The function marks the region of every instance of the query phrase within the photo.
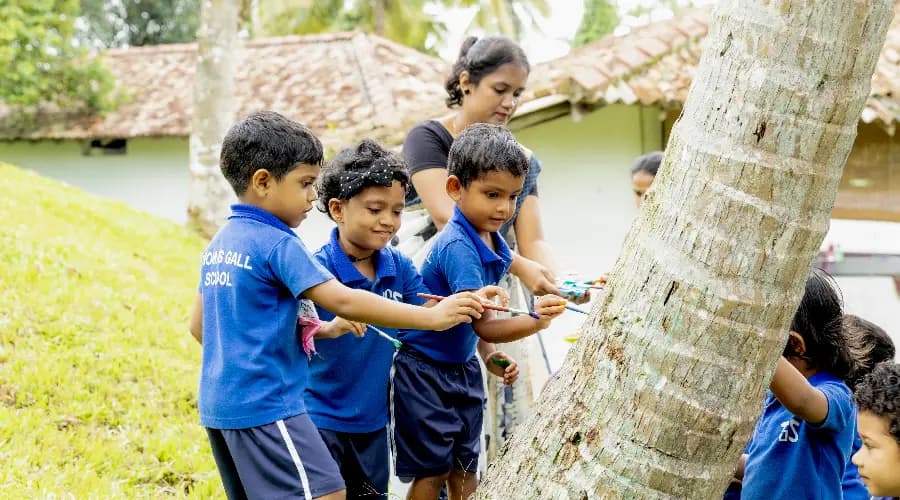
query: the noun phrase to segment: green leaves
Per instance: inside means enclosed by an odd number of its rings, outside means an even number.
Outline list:
[[[78,12],[78,2],[74,0],[38,0],[25,2],[0,2],[0,67],[7,68],[0,80],[0,101],[10,106],[27,108],[39,105],[50,105],[68,109],[100,112],[112,109],[116,105],[112,95],[113,83],[112,78],[96,59],[89,57],[85,49],[74,42],[74,22]]]

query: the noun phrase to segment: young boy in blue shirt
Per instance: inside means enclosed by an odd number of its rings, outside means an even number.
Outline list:
[[[198,404],[201,422],[206,428],[228,498],[261,498],[344,499],[344,485],[338,469],[304,409],[303,394],[307,377],[307,361],[297,333],[298,299],[305,297],[347,318],[395,327],[444,328],[479,317],[483,308],[475,294],[455,296],[450,303],[427,309],[404,304],[342,285],[314,259],[291,228],[300,225],[316,198],[314,186],[323,156],[321,142],[304,126],[269,110],[251,114],[230,129],[223,141],[220,160],[222,172],[239,198],[227,222],[215,236],[202,256],[199,291],[189,327],[203,348]]]
[[[543,296],[535,304],[538,319],[522,316],[506,319],[494,319],[487,311],[477,323],[439,333],[425,330],[400,331],[400,339],[405,343],[394,359],[391,392],[392,418],[391,428],[395,446],[396,474],[402,478],[414,478],[408,498],[435,500],[444,482],[448,483],[450,498],[469,498],[478,485],[475,476],[478,462],[483,417],[484,391],[479,362],[475,356],[476,344],[488,370],[495,375],[504,377],[503,363],[495,363],[496,354],[492,343],[518,340],[546,328],[551,320],[565,310],[566,301],[560,297]],[[453,216],[438,236],[422,268],[423,283],[434,293],[440,295],[476,290],[488,285],[495,285],[507,271],[512,258],[511,251],[497,230],[511,217],[528,165],[525,152],[505,127],[486,124],[469,125],[454,141],[448,156],[447,193],[456,203]]]
[[[399,229],[409,178],[403,159],[371,140],[364,140],[354,147],[341,150],[322,171],[318,187],[318,208],[337,223],[329,241],[314,256],[341,282],[349,287],[368,291],[392,300],[429,307],[436,303],[419,297],[418,293],[429,293],[411,259],[387,245]],[[389,340],[373,334],[360,337],[346,336],[316,340],[317,355],[310,360],[310,380],[304,396],[309,414],[339,467],[346,485],[348,498],[386,499],[390,472],[387,429],[389,373],[395,349]],[[322,326],[330,337],[349,327],[359,330],[355,324],[332,327],[334,321],[344,321],[320,306],[317,310],[320,319],[329,321]],[[396,338],[396,329],[382,328],[386,333]]]
[[[857,467],[861,477],[873,498],[896,499],[900,496],[900,363],[884,362],[873,369],[855,388],[854,400],[858,408],[858,430],[862,443],[861,448],[853,455],[852,460]]]

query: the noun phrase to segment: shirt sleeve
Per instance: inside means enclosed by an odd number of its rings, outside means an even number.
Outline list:
[[[431,292],[424,284],[422,276],[410,258],[397,251],[399,272],[403,279],[402,290],[404,304],[421,305],[429,300],[418,296],[419,293],[431,294]]]
[[[448,150],[444,147],[443,143],[437,133],[424,125],[426,124],[419,124],[411,130],[404,141],[402,152],[411,176],[419,171],[434,168],[446,168]]]
[[[475,248],[463,241],[459,240],[447,245],[440,254],[439,262],[451,292],[455,294],[464,291],[474,291],[486,286],[483,280],[483,271],[480,256]]]
[[[275,278],[286,286],[294,296],[299,298],[302,293],[310,288],[335,278],[334,276],[317,261],[298,238],[287,236],[273,247],[267,259],[267,263]]]
[[[812,425],[812,428],[821,431],[827,431],[836,433],[843,431],[855,416],[852,401],[852,396],[850,390],[845,384],[837,382],[830,382],[815,387],[822,392],[826,397],[828,405],[828,412],[825,420],[821,423],[817,425]]]

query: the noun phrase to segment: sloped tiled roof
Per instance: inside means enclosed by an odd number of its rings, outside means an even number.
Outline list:
[[[395,144],[417,120],[442,112],[445,95],[442,82],[450,67],[443,61],[379,37],[358,32],[321,35],[293,36],[247,41],[241,49],[236,79],[237,117],[258,109],[272,109],[306,124],[322,137],[327,146],[336,146],[363,136],[376,137]],[[103,54],[104,62],[121,85],[128,89],[132,99],[104,117],[76,117],[51,113],[40,117],[36,125],[27,130],[15,130],[15,116],[0,116],[0,139],[22,138],[85,139],[89,138],[186,136],[190,134],[194,75],[197,57],[197,44],[173,44],[112,50]]]
[[[656,105],[664,107],[680,107],[685,100],[702,51],[702,43],[707,33],[710,10],[696,9],[670,19],[638,28],[623,37],[608,36],[598,41],[575,49],[564,57],[533,67],[528,92],[515,118],[520,119],[529,114],[563,103],[578,105],[597,106],[614,103]],[[866,123],[879,122],[893,135],[895,123],[900,120],[900,1],[896,1],[894,17],[873,78],[871,93],[860,118]]]

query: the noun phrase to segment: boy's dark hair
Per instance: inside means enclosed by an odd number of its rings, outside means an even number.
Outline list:
[[[845,314],[842,321],[842,329],[845,336],[853,364],[853,368],[849,380],[854,385],[880,363],[894,359],[896,352],[895,346],[889,335],[881,328],[873,323],[854,315]]]
[[[323,169],[318,182],[317,188],[319,196],[317,205],[319,210],[332,218],[327,205],[330,199],[348,200],[358,194],[364,189],[371,186],[391,187],[393,181],[399,181],[405,190],[409,187],[410,176],[403,158],[399,155],[389,151],[374,140],[364,139],[354,147],[342,149]]]
[[[238,196],[243,195],[248,188],[254,172],[260,169],[268,170],[276,180],[280,180],[299,164],[321,165],[323,158],[323,150],[321,142],[307,127],[274,111],[258,111],[248,115],[231,127],[223,140],[220,157],[220,166],[223,174]]]
[[[784,356],[794,356],[806,360],[812,367],[830,374],[843,380],[847,380],[852,370],[852,362],[847,342],[842,330],[842,301],[838,287],[831,276],[821,269],[814,269],[806,283],[803,297],[791,324],[791,330],[801,335],[805,344],[805,352],[801,355],[797,354],[790,341],[785,349]]]
[[[470,82],[477,85],[483,77],[492,73],[505,64],[512,63],[530,72],[530,66],[526,55],[522,48],[512,40],[506,37],[498,36],[492,36],[481,38],[470,36],[465,39],[461,46],[458,58],[450,75],[444,84],[448,94],[446,101],[448,107],[453,107],[462,104],[463,94],[459,84],[460,76],[463,71],[468,71]]]
[[[633,176],[638,173],[643,171],[655,177],[656,176],[663,157],[663,151],[654,151],[656,152],[651,152],[638,157],[634,161],[631,170],[631,175]]]
[[[860,411],[866,411],[888,420],[889,433],[900,443],[900,364],[894,363],[881,363],[862,379],[855,389],[854,400]]]
[[[503,126],[481,123],[477,123],[469,126],[455,139],[448,154],[447,170],[449,175],[453,175],[457,177],[463,187],[468,187],[472,182],[488,172],[495,171],[506,171],[516,177],[521,177],[527,172],[528,166],[527,156],[510,131]]]

